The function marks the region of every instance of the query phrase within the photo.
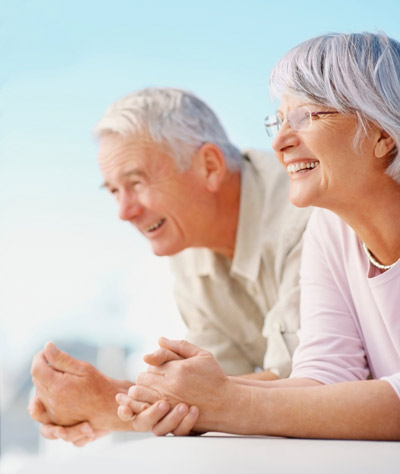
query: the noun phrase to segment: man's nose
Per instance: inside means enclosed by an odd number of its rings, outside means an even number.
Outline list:
[[[143,208],[135,192],[122,192],[119,197],[119,218],[122,220],[130,221],[135,218],[139,216],[142,212]]]

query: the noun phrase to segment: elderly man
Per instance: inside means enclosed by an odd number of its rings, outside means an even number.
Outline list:
[[[288,202],[288,180],[273,156],[263,152],[249,151],[241,153],[230,142],[218,119],[208,106],[192,94],[182,90],[163,88],[151,88],[134,93],[114,103],[99,122],[95,131],[99,139],[99,166],[104,179],[104,187],[114,194],[119,204],[119,217],[133,224],[149,241],[155,255],[170,256],[176,280],[176,301],[188,329],[187,339],[213,352],[226,373],[265,380],[290,375],[291,356],[296,346],[299,320],[299,302],[298,273],[302,235],[310,212],[296,208]],[[61,437],[80,446],[108,431],[132,429],[130,424],[118,420],[115,394],[126,391],[133,382],[113,380],[102,374],[89,364],[72,358],[49,343],[35,358],[32,365],[32,376],[38,393],[28,407],[32,417],[42,423],[42,434],[49,438]]]

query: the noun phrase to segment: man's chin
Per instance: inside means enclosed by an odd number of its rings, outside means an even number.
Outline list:
[[[176,246],[172,247],[156,245],[152,245],[152,250],[155,256],[173,256],[185,248],[178,247]]]

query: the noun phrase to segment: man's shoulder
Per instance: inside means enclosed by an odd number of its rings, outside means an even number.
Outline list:
[[[311,209],[295,207],[289,200],[289,191],[290,181],[287,172],[277,159],[272,151],[249,149],[242,152],[245,159],[247,158],[253,168],[255,173],[258,177],[259,184],[262,189],[263,208],[261,222],[271,231],[275,230],[274,223],[280,228],[297,228],[298,232],[302,233],[311,212]]]
[[[257,170],[263,171],[267,171],[271,167],[278,169],[283,169],[279,162],[272,150],[265,150],[249,148],[244,148],[241,152],[244,159],[249,161]]]
[[[266,192],[266,197],[268,200],[269,195],[273,195],[280,189],[280,194],[285,193],[288,201],[289,180],[285,169],[280,163],[272,151],[253,149],[246,149],[241,152],[244,159],[253,170],[254,174],[257,175],[259,182]]]

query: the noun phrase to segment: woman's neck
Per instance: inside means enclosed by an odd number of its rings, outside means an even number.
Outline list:
[[[376,192],[369,192],[357,200],[357,207],[352,203],[348,206],[345,205],[341,208],[334,211],[347,223],[351,226],[358,236],[378,262],[384,265],[390,265],[397,261],[400,257],[400,186],[395,183],[389,176],[383,186],[376,186]]]

